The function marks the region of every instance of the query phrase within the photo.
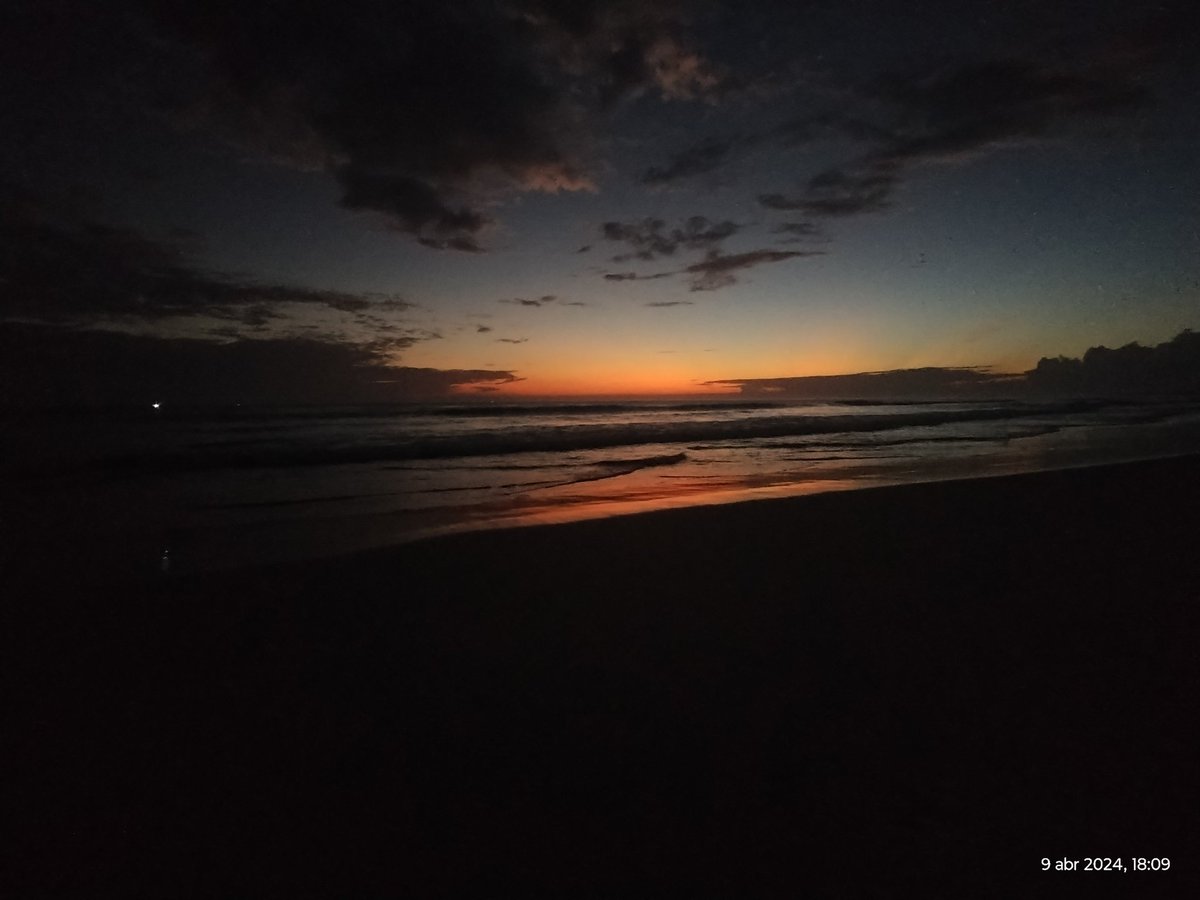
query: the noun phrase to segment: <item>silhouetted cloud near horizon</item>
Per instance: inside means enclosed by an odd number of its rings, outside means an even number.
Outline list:
[[[681,300],[675,301],[658,301],[645,303],[644,306],[651,308],[670,308],[682,306],[689,306],[694,305],[692,301]]]
[[[1089,348],[1081,358],[1042,358],[1034,369],[1025,374],[1028,382],[1035,390],[1058,394],[1103,396],[1200,395],[1200,334],[1186,328],[1168,342],[1149,347],[1133,342],[1117,349],[1100,346]]]
[[[736,386],[744,395],[826,399],[925,399],[942,397],[949,398],[964,396],[1001,395],[1010,390],[1019,376],[995,374],[985,367],[926,367],[922,368],[838,375],[716,380],[702,383],[708,386]]]
[[[50,325],[6,322],[0,324],[0,406],[21,408],[126,406],[154,402],[169,404],[296,403],[367,403],[450,396],[457,388],[479,384],[503,384],[522,380],[512,371],[472,370],[442,370],[389,365],[386,344],[363,345],[305,338],[242,339],[226,342],[181,338],[162,338],[91,329],[68,329]]]
[[[1023,373],[994,373],[990,367],[931,367],[838,375],[740,379],[734,378],[702,382],[707,386],[737,387],[742,394],[821,399],[856,399],[1019,398],[1035,394],[1088,399],[1111,397],[1123,398],[1177,396],[1200,397],[1200,334],[1186,328],[1171,340],[1149,348],[1134,342],[1115,350],[1100,346],[1091,348],[1080,358],[1042,358],[1034,369]]]

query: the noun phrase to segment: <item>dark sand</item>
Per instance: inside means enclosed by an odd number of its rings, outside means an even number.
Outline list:
[[[873,490],[443,538],[328,563],[227,576],[88,587],[87,573],[52,565],[44,579],[6,592],[16,703],[6,725],[6,808],[23,836],[6,847],[18,897],[589,896],[858,897],[1193,896],[1200,851],[1200,459],[1190,458],[1085,470]],[[1170,873],[1041,873],[1041,857],[1171,857]]]

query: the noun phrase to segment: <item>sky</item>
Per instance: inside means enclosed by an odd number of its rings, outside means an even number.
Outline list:
[[[45,2],[13,4],[0,45],[8,62],[0,106],[0,332],[6,400],[105,402],[128,396],[343,401],[470,395],[667,395],[738,391],[766,380],[910,369],[1020,373],[1053,356],[1081,357],[1091,346],[1157,345],[1200,323],[1200,71],[1186,4],[1161,3],[630,2],[511,0],[304,3],[144,2],[89,4]]]

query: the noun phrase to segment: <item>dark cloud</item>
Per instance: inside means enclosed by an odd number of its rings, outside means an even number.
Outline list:
[[[496,341],[498,342],[510,344],[521,344],[527,342],[529,338],[522,338],[518,339],[510,338],[500,338]]]
[[[690,291],[703,291],[714,290],[735,284],[737,272],[763,264],[785,261],[789,259],[825,255],[823,251],[793,251],[758,250],[750,252],[723,255],[716,251],[710,252],[704,261],[686,267],[683,272],[691,276]]]
[[[478,325],[476,328],[476,333],[489,333],[494,330],[489,326],[483,325]]]
[[[497,390],[499,385],[518,382],[526,380],[509,371],[481,370],[444,370],[432,368],[404,367],[391,366],[379,373],[382,377],[372,383],[392,396],[403,398],[437,397],[451,395],[460,390]]]
[[[1147,89],[1139,80],[1144,68],[1128,59],[1105,57],[1073,67],[1013,60],[993,60],[926,72],[910,78],[881,80],[877,96],[897,106],[898,114],[890,137],[874,157],[876,162],[903,164],[930,160],[953,161],[1006,142],[1038,138],[1073,120],[1127,114],[1144,106],[1150,98]]]
[[[121,318],[150,321],[173,317],[213,316],[257,327],[285,316],[288,305],[322,306],[358,316],[370,310],[401,311],[413,305],[398,298],[289,286],[251,283],[195,268],[178,244],[150,239],[133,230],[86,222],[61,225],[11,216],[0,223],[0,318],[18,317],[51,322]]]
[[[891,399],[914,398],[929,399],[1002,394],[1012,391],[1012,376],[994,374],[982,367],[930,367],[926,368],[827,376],[739,379],[727,379],[705,382],[707,386],[737,387],[741,394],[820,399]]]
[[[694,305],[692,301],[682,300],[676,301],[665,301],[649,302],[643,305],[652,308],[669,308],[681,306],[689,306]],[[659,351],[662,352],[675,352],[673,351]]]
[[[890,132],[869,122],[841,113],[830,112],[795,117],[776,127],[756,132],[744,132],[721,138],[710,137],[674,155],[665,165],[651,167],[642,176],[642,183],[649,185],[669,184],[717,170],[767,142],[790,147],[839,136],[848,136],[860,141],[881,141],[890,137]]]
[[[615,281],[655,280],[669,277],[675,274],[674,272],[667,272],[655,273],[644,275],[632,272],[621,272],[619,273],[606,273],[604,276],[605,280]]]
[[[820,226],[812,222],[785,222],[778,224],[770,230],[772,234],[783,235],[776,243],[785,245],[823,243],[827,243],[829,239]]]
[[[502,299],[498,301],[499,303],[537,308],[549,304],[554,303],[558,299],[556,295],[544,295],[538,298],[520,298]]]
[[[178,243],[150,239],[133,230],[88,222],[51,222],[8,211],[0,220],[0,318],[19,318],[51,322],[90,322],[119,319],[149,322],[174,317],[206,316],[235,321],[254,329],[287,317],[291,305],[326,307],[358,318],[372,311],[393,312],[409,309],[413,305],[396,297],[247,282],[195,267]]]
[[[482,214],[465,208],[451,209],[444,201],[443,194],[425,182],[411,177],[384,174],[345,167],[337,174],[344,190],[341,202],[347,209],[370,210],[384,214],[391,227],[415,235],[420,243],[435,249],[452,249],[479,253],[482,249],[473,237],[489,222]]]
[[[736,283],[736,273],[759,265],[783,261],[795,258],[825,255],[825,251],[813,250],[797,251],[761,250],[732,254],[723,254],[712,248],[703,261],[689,265],[679,270],[654,273],[644,275],[632,272],[606,273],[604,279],[612,281],[629,281],[654,280],[681,274],[689,276],[691,291],[704,291],[720,289]]]
[[[463,252],[478,253],[485,252],[483,247],[472,238],[464,236],[459,236],[452,238],[441,238],[419,237],[416,241],[423,246],[438,250],[455,250]]]
[[[778,224],[772,228],[772,233],[789,235],[798,238],[813,238],[820,237],[823,233],[821,227],[815,223],[809,222],[785,222]]]
[[[364,342],[343,340],[332,334],[328,335],[323,339],[339,343],[351,343],[364,348],[382,358],[394,359],[397,353],[410,347],[417,342],[425,340],[437,340],[442,339],[442,335],[436,332],[404,329],[397,328],[393,334],[384,333]]]
[[[761,205],[770,209],[785,211],[791,211],[803,209],[806,203],[806,199],[799,197],[790,197],[780,193],[758,194],[758,200]]]
[[[500,191],[569,191],[593,189],[594,130],[599,117],[616,105],[648,94],[667,101],[707,100],[718,94],[727,75],[694,48],[684,3],[598,2],[561,3],[544,0],[404,0],[347,0],[296,5],[196,3],[179,0],[148,0],[125,5],[119,16],[81,8],[78,16],[25,16],[15,46],[50,47],[54,74],[28,90],[32,110],[45,105],[49,83],[94,90],[189,132],[202,132],[276,165],[333,173],[342,187],[344,207],[381,214],[396,229],[435,249],[479,251],[483,198]],[[39,54],[24,50],[21,71],[34,71]]]
[[[886,209],[913,168],[924,164],[960,162],[1005,146],[1060,137],[1087,123],[1140,112],[1148,106],[1154,69],[1162,60],[1179,56],[1178,43],[1163,22],[1184,22],[1164,8],[1120,17],[1130,32],[1117,40],[1102,38],[1104,29],[1079,20],[1059,23],[1059,29],[1038,29],[1032,9],[1000,15],[1023,23],[1019,39],[990,41],[961,49],[954,59],[942,53],[872,54],[888,67],[880,77],[847,65],[795,80],[788,101],[775,94],[776,104],[789,102],[804,110],[758,130],[705,139],[642,174],[643,184],[665,184],[724,167],[744,149],[769,144],[787,149],[820,142],[839,147],[849,142],[858,145],[841,163],[813,179],[800,191],[764,194],[765,205],[823,216],[843,216]],[[803,28],[799,17],[781,8],[759,18],[763,29]],[[838,106],[805,110],[822,96],[836,95]],[[879,22],[892,15],[878,9],[873,15]],[[747,56],[740,63],[753,70],[756,62]]]
[[[325,304],[334,309],[345,312],[360,313],[372,308],[372,302],[364,297],[353,295],[341,295],[330,299]]]
[[[360,330],[372,336],[369,340],[363,340],[356,336],[355,341],[383,352],[395,353],[409,348],[418,343],[443,339],[443,335],[438,331],[399,324],[368,314],[358,314],[353,321]],[[336,335],[340,339],[350,340],[341,332],[331,331],[326,327],[318,325],[315,329]]]
[[[246,327],[256,331],[263,331],[273,322],[279,321],[287,317],[270,305],[261,303],[255,303],[245,306],[212,306],[207,308],[206,314],[213,317],[235,321]]]
[[[677,154],[664,166],[649,168],[642,177],[642,183],[650,185],[659,185],[668,184],[712,171],[725,164],[736,144],[736,139],[724,139],[710,138]]]
[[[713,222],[702,216],[691,216],[679,226],[668,230],[664,219],[650,218],[628,223],[607,222],[602,225],[602,234],[606,240],[627,243],[632,251],[612,257],[613,261],[626,261],[632,259],[651,260],[664,256],[673,256],[679,249],[694,250],[708,250],[739,231],[740,226],[732,221]]]
[[[929,399],[965,397],[1013,397],[1045,395],[1077,398],[1200,397],[1200,333],[1184,330],[1169,341],[1149,348],[1134,342],[1117,349],[1093,346],[1080,358],[1055,357],[1041,359],[1035,369],[1020,375],[996,373],[985,367],[937,367],[829,376],[735,379],[704,382],[708,386],[737,387],[742,394],[821,399]]]
[[[794,117],[773,129],[769,134],[785,146],[794,146],[832,137],[843,136],[859,141],[879,142],[891,139],[892,134],[887,128],[847,113],[826,111],[822,113]]]
[[[809,215],[825,217],[847,216],[887,209],[891,204],[891,197],[899,182],[896,165],[878,163],[849,174],[841,169],[831,169],[814,176],[809,182],[805,193],[798,197],[788,197],[778,194],[760,195],[758,199],[763,206],[776,210],[799,211]]]
[[[563,69],[587,77],[576,84],[574,88],[593,99],[601,108],[609,108],[622,99],[654,92],[661,98],[671,100],[712,99],[722,94],[730,74],[701,55],[693,46],[684,28],[689,4],[676,0],[648,4],[639,0],[587,0],[565,3],[554,0],[530,0],[514,6],[539,33],[544,46]]]
[[[914,168],[925,165],[959,163],[1006,146],[1047,139],[1081,123],[1137,112],[1147,105],[1151,96],[1143,82],[1149,62],[1144,54],[1097,53],[1069,66],[1036,60],[996,59],[940,66],[903,75],[892,74],[859,91],[856,104],[876,111],[881,121],[873,123],[857,113],[828,113],[794,119],[774,132],[786,146],[839,134],[869,145],[865,155],[815,175],[799,195],[763,194],[757,199],[765,207],[823,217],[847,216],[888,209],[899,186]]]
[[[402,311],[415,308],[419,305],[414,303],[394,297],[381,299],[376,299],[372,296],[372,301],[375,308],[382,311],[393,312]]]
[[[590,186],[570,145],[576,133],[567,93],[573,80],[527,21],[519,4],[410,2],[350,0],[337,5],[315,4],[287,9],[262,4],[195,7],[186,3],[154,3],[148,16],[164,75],[187,73],[177,89],[154,89],[151,100],[181,124],[205,129],[275,162],[310,169],[333,169],[344,191],[342,202],[347,208],[376,211],[429,247],[477,251],[476,237],[487,217],[457,200],[480,174],[497,173],[518,190],[573,190]]]
[[[388,362],[389,340],[365,346],[321,338],[243,339],[224,342],[178,338],[168,339],[98,330],[79,330],[41,324],[0,322],[0,405],[7,407],[98,407],[163,402],[167,404],[252,402],[257,403],[300,403],[375,402],[443,396],[459,387],[475,384],[501,384],[519,380],[512,371],[442,370],[392,366]]]
[[[69,99],[75,120],[109,117],[123,126],[135,113],[235,147],[243,155],[336,178],[344,207],[375,214],[426,248],[475,252],[484,248],[491,211],[511,192],[592,190],[609,109],[647,96],[674,102],[703,101],[710,110],[753,81],[777,86],[760,97],[772,126],[751,134],[737,115],[729,133],[707,138],[644,172],[645,184],[667,184],[715,170],[746,148],[767,141],[787,147],[829,139],[863,144],[835,167],[846,179],[838,188],[788,187],[789,208],[831,216],[885,208],[914,165],[963,159],[1005,144],[1053,136],[1072,123],[1127,113],[1145,106],[1152,50],[1087,47],[1085,41],[968,40],[960,17],[917,25],[920,17],[870,3],[858,23],[819,5],[758,4],[756,9],[672,0],[503,0],[349,0],[295,4],[132,0],[115,15],[107,4],[75,4],[68,16],[58,4],[18,3],[1,50],[18,73],[1,107],[14,146],[25,146],[60,118]],[[971,16],[971,31],[987,33],[997,19],[1062,20],[1063,32],[1096,35],[1120,22],[1158,17],[1179,25],[1153,39],[1183,47],[1185,18],[1169,11],[1181,4],[1155,3],[1140,15],[1113,9],[1062,12],[1063,4],[1014,4],[1012,12],[989,11],[987,29]],[[955,47],[976,60],[929,64],[929,48]],[[701,38],[739,62],[732,73],[697,44]],[[878,60],[898,70],[878,80],[862,68]],[[980,61],[983,48],[1005,47],[1016,56]],[[160,164],[147,153],[126,153],[145,168]],[[898,65],[914,56],[926,61],[920,71]]]
[[[1149,348],[1134,342],[1114,350],[1101,346],[1091,348],[1080,358],[1044,358],[1026,376],[1031,387],[1041,392],[1079,396],[1200,395],[1200,334],[1187,329],[1168,342]]]

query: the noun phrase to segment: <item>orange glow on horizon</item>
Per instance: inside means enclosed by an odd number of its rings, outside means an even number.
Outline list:
[[[775,356],[768,358],[748,358],[739,356],[716,363],[706,360],[703,368],[671,364],[619,370],[583,364],[565,372],[560,367],[553,375],[543,371],[536,373],[518,366],[513,370],[522,380],[506,383],[480,382],[456,386],[454,394],[462,396],[572,397],[631,396],[655,397],[693,395],[706,396],[737,396],[740,388],[721,380],[784,378],[858,374],[910,367],[903,365],[889,365],[883,360],[821,354],[798,359]]]
[[[524,380],[501,384],[470,384],[456,386],[454,393],[460,396],[572,397],[623,396],[642,396],[651,397],[693,395],[736,395],[740,392],[736,387],[706,384],[681,380],[650,380],[614,379],[596,380],[566,377],[554,378],[530,377]]]

